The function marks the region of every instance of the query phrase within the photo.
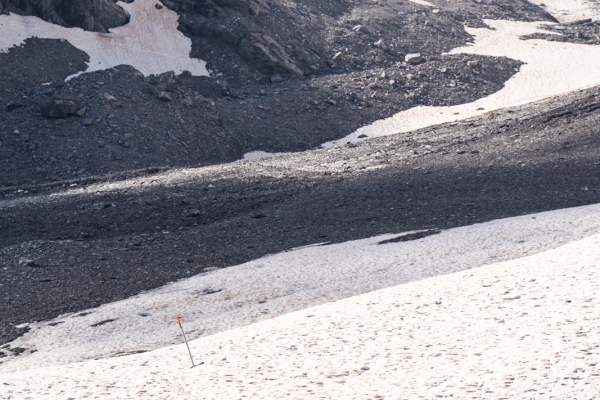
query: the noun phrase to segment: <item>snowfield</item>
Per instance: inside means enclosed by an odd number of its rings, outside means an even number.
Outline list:
[[[184,344],[135,355],[21,372],[1,376],[5,398],[95,398],[101,396],[112,398],[192,398],[196,399],[265,398],[465,398],[516,398],[597,399],[600,392],[599,301],[600,234],[536,255],[381,290],[303,310],[191,342],[191,348],[199,365],[192,369]]]
[[[79,313],[65,315],[52,320],[28,325],[30,331],[11,343],[12,347],[30,349],[21,355],[4,358],[0,373],[4,373],[157,349],[178,342],[174,315],[179,314],[185,319],[188,338],[207,336],[313,306],[376,290],[531,255],[600,233],[600,205],[594,205],[505,219],[453,229],[412,241],[378,244],[403,235],[388,235],[333,245],[316,245],[269,256],[244,264],[185,279],[122,301],[108,304]]]

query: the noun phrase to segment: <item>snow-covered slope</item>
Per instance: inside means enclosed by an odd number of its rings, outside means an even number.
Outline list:
[[[189,337],[206,336],[315,305],[375,290],[530,255],[553,248],[565,243],[600,233],[600,206],[596,205],[506,219],[449,230],[417,240],[396,243],[378,244],[401,235],[387,235],[334,245],[314,246],[261,258],[251,262],[183,280],[129,299],[47,321],[29,325],[31,331],[14,341],[10,346],[28,349],[24,354],[4,360],[0,373],[92,359],[155,349],[173,343],[175,336],[173,315],[178,314],[184,316]]]
[[[600,391],[600,367],[598,298],[600,294],[600,236],[596,235],[537,255],[402,285],[307,309],[191,342],[191,349],[199,366],[192,369],[184,344],[142,354],[2,375],[5,398],[54,398],[105,396],[112,398],[192,398],[196,399],[277,398],[463,398],[468,395],[483,398],[528,398],[595,399]]]
[[[600,5],[597,0],[528,0],[532,3],[542,7],[547,11],[553,15],[556,19],[562,23],[568,23],[591,18],[591,19],[596,20],[600,18]]]

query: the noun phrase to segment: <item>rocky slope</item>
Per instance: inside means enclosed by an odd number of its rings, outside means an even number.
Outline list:
[[[7,343],[23,332],[17,325],[115,301],[212,268],[222,268],[290,248],[320,242],[341,242],[385,233],[424,229],[436,230],[522,214],[600,202],[598,121],[600,117],[598,88],[527,106],[494,112],[473,119],[361,143],[251,163],[222,164],[253,150],[288,152],[318,148],[321,143],[344,137],[359,127],[418,105],[452,105],[471,101],[498,91],[523,65],[507,58],[442,54],[471,40],[463,26],[484,26],[484,18],[554,21],[544,10],[525,1],[438,1],[440,9],[402,1],[195,1],[165,1],[160,5],[180,13],[179,29],[193,41],[192,56],[206,60],[214,76],[199,78],[186,73],[144,77],[128,65],[81,75],[65,82],[65,78],[87,69],[88,55],[63,40],[32,39],[0,56],[0,342]],[[39,16],[53,23],[103,32],[128,21],[114,2],[74,3],[1,0],[1,11]],[[592,21],[552,27],[567,33],[561,40],[594,45],[597,27]]]
[[[212,164],[240,159],[244,153],[258,150],[274,152],[302,151],[342,137],[362,126],[417,105],[451,105],[472,101],[497,91],[521,67],[518,61],[494,57],[466,56],[445,56],[441,54],[472,39],[463,26],[484,26],[482,18],[554,21],[551,15],[527,2],[449,2],[441,10],[405,1],[351,3],[343,1],[315,3],[308,1],[288,2],[237,2],[164,2],[166,6],[180,13],[179,29],[192,39],[192,56],[206,60],[215,77],[199,78],[183,75],[159,85],[160,77],[143,77],[127,66],[107,71],[84,74],[65,83],[64,78],[86,69],[87,55],[63,41],[28,39],[24,45],[0,54],[0,78],[4,87],[0,94],[0,161],[6,168],[0,179],[0,187],[31,185],[112,172],[159,166],[183,166]],[[75,102],[67,112],[41,115],[41,107],[54,100]],[[20,13],[38,15],[33,3]],[[62,3],[49,3],[64,11]],[[3,9],[15,11],[7,5]]]
[[[15,325],[35,320],[44,320],[126,297],[208,269],[225,267],[298,246],[323,242],[341,242],[385,233],[464,226],[493,219],[600,202],[600,141],[596,127],[600,118],[600,91],[594,89],[534,105],[501,111],[461,122],[442,125],[407,134],[380,138],[347,147],[337,147],[261,161],[212,166],[192,170],[140,171],[28,188],[3,190],[0,205],[0,279],[4,306],[0,308],[3,342],[9,341],[21,332]]]
[[[0,14],[16,13],[20,15],[35,16],[52,23],[66,27],[77,27],[88,31],[107,32],[112,28],[126,24],[129,20],[127,13],[112,0],[81,0],[77,1],[59,0],[0,0]],[[129,4],[133,0],[126,0]]]

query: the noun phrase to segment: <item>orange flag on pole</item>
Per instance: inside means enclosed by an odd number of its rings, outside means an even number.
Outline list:
[[[195,367],[194,361],[184,332],[181,321],[180,317],[177,315],[176,314],[176,319],[180,328],[181,329],[184,340],[190,356],[190,359],[192,363],[192,368]]]

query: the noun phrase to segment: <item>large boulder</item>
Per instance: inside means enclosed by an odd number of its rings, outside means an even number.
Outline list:
[[[65,118],[72,114],[75,114],[77,111],[77,107],[76,103],[72,100],[50,100],[40,105],[40,111],[42,115],[47,118]]]

